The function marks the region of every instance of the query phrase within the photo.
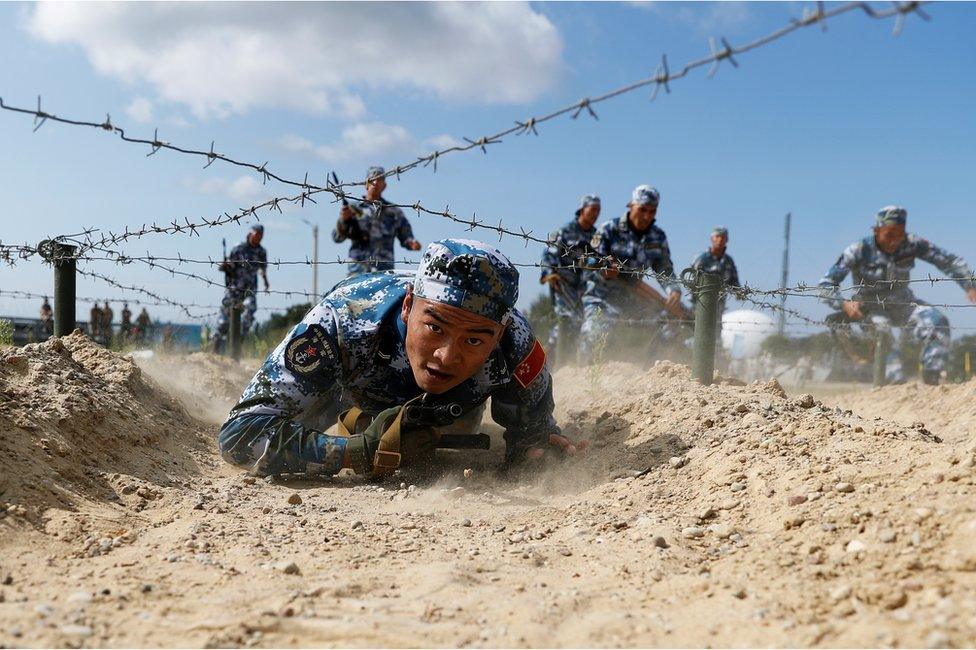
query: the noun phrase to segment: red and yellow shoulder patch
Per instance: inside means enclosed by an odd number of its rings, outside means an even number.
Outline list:
[[[527,388],[538,376],[545,366],[546,358],[546,354],[544,349],[537,339],[533,345],[527,356],[517,365],[513,374],[515,379],[523,388]]]

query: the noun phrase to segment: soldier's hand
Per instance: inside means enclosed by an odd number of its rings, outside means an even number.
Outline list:
[[[560,434],[550,434],[549,439],[549,444],[547,448],[539,447],[531,447],[525,453],[527,458],[532,459],[538,459],[544,456],[547,450],[554,451],[561,455],[575,455],[584,450],[588,445],[588,441],[581,441],[576,444],[572,443],[568,438]]]
[[[842,310],[847,316],[853,320],[858,320],[863,319],[864,316],[861,310],[861,302],[848,300],[842,303]]]
[[[671,291],[668,295],[666,301],[666,307],[668,310],[672,310],[676,308],[680,303],[681,296],[680,292],[675,291]]]
[[[381,438],[386,428],[399,413],[402,407],[398,406],[380,412],[365,429],[362,433],[354,434],[347,438],[343,466],[352,468],[356,474],[369,475],[373,473],[373,460]]]
[[[967,297],[971,303],[976,303],[976,287],[970,287],[966,292]]]
[[[417,251],[421,250],[421,243],[416,240],[412,239],[407,242],[406,247],[407,248],[412,251]]]
[[[347,205],[343,205],[340,211],[340,216],[343,221],[347,221],[353,218],[354,212],[351,207]]]
[[[616,279],[619,275],[619,269],[616,267],[611,267],[606,269],[602,272],[604,277],[608,279]]]
[[[554,273],[550,273],[543,278],[543,282],[547,284],[553,288],[557,290],[561,288],[562,283],[562,279],[558,274]]]

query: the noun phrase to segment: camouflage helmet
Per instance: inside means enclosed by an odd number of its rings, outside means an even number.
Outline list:
[[[424,253],[415,277],[413,292],[415,296],[460,308],[503,325],[507,323],[518,297],[519,273],[507,257],[495,248],[479,241],[460,239],[445,239],[430,243]]]
[[[727,238],[729,236],[729,232],[727,227],[720,225],[713,227],[711,234],[714,235],[723,236]]]
[[[579,216],[583,209],[590,205],[594,205],[601,206],[601,200],[599,196],[595,194],[586,194],[581,197],[578,208],[575,212],[576,216]]]
[[[875,225],[878,227],[889,225],[905,225],[907,221],[907,210],[900,206],[889,205],[884,207],[877,212]]]
[[[368,168],[366,177],[367,183],[377,177],[384,176],[385,174],[385,169],[380,166],[370,166]]]
[[[654,207],[658,206],[660,198],[658,190],[650,185],[643,184],[638,186],[633,190],[631,203],[637,205],[650,205]]]

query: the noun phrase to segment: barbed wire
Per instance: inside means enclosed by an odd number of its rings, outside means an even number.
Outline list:
[[[815,298],[823,302],[841,298],[831,292],[856,292],[866,289],[890,288],[894,286],[923,282],[933,285],[939,282],[964,282],[976,283],[976,275],[959,277],[933,277],[929,274],[926,278],[885,280],[868,284],[861,283],[843,287],[825,287],[800,283],[792,287],[772,289],[762,289],[744,285],[740,287],[723,287],[723,295],[742,301],[747,301],[767,309],[782,311],[801,318],[800,312],[787,309],[769,302],[753,300],[751,296]],[[57,256],[48,256],[48,260],[69,259],[88,261],[105,261],[124,265],[137,262],[168,273],[201,282],[212,287],[221,287],[226,285],[210,278],[164,265],[160,261],[170,261],[179,264],[201,264],[213,267],[226,263],[250,266],[253,262],[242,260],[193,259],[178,254],[177,257],[155,256],[147,251],[146,255],[130,255],[105,248],[92,248],[98,252],[104,253],[106,257],[76,254]],[[950,309],[963,309],[976,308],[976,304],[932,303],[920,300],[902,301],[884,298],[865,301],[882,309],[886,307],[912,307],[929,306]],[[297,265],[330,265],[356,263],[375,264],[381,261],[386,263],[391,261],[368,258],[363,260],[342,259],[313,261],[307,258],[303,260],[273,260],[268,262],[268,266]],[[537,263],[513,262],[514,266],[549,270],[566,269],[577,271],[603,271],[605,266],[592,266],[583,264],[555,265]],[[665,283],[678,280],[671,276],[646,269],[621,269],[622,272]],[[262,293],[286,296],[291,299],[299,295],[305,299],[316,299],[320,298],[308,291],[288,290],[266,290]],[[403,259],[392,261],[397,264],[418,265],[419,260]]]
[[[75,296],[76,302],[89,303],[118,303],[120,302],[143,306],[172,306],[171,302],[164,302],[157,300],[143,300],[136,298],[102,297]],[[0,297],[4,297],[14,299],[34,300],[38,299],[53,300],[53,293],[45,294],[16,290],[0,290]],[[219,309],[220,305],[204,305],[192,303],[181,303],[182,306],[196,308]]]
[[[492,134],[474,138],[463,137],[466,144],[454,144],[408,162],[394,166],[384,177],[398,177],[420,167],[432,167],[436,173],[438,161],[448,154],[478,150],[487,155],[489,145],[500,144],[506,137],[532,134],[538,136],[539,125],[568,114],[575,121],[584,111],[595,119],[599,119],[593,106],[653,85],[652,102],[662,88],[670,95],[670,84],[687,76],[696,69],[709,65],[708,78],[713,77],[724,60],[738,69],[739,63],[736,57],[769,44],[803,28],[819,24],[825,31],[826,21],[839,15],[858,10],[873,19],[880,20],[895,17],[894,36],[900,35],[907,14],[914,13],[927,22],[931,18],[920,8],[927,1],[892,2],[892,9],[876,10],[868,2],[852,2],[828,9],[823,2],[817,2],[815,11],[805,7],[803,16],[768,34],[740,46],[732,46],[725,37],[709,38],[710,55],[686,63],[681,69],[672,70],[664,53],[653,76],[637,80],[601,94],[585,98],[542,115],[514,121],[514,125]],[[310,183],[307,171],[302,181],[285,177],[268,169],[269,160],[260,164],[239,160],[216,151],[213,139],[208,150],[195,149],[160,140],[158,126],[151,139],[129,136],[123,128],[112,123],[110,114],[101,122],[60,117],[42,108],[42,99],[38,96],[36,109],[7,105],[0,96],[0,109],[33,116],[35,132],[48,121],[74,126],[81,126],[98,129],[117,135],[121,141],[150,147],[147,157],[164,150],[206,159],[205,169],[217,161],[260,173],[264,184],[271,180],[305,190],[330,191],[366,184],[367,179],[350,183],[332,183],[327,175],[324,187]]]
[[[189,308],[204,308],[204,305],[198,305],[191,303],[182,303],[160,295],[143,287],[124,284],[115,279],[103,274],[83,269],[76,269],[76,273],[83,276],[93,278],[99,280],[124,291],[130,291],[145,295],[162,304],[178,308],[181,311],[188,317],[192,319],[203,319],[212,317],[214,314],[194,314]]]
[[[714,74],[721,62],[725,60],[737,67],[736,56],[765,45],[801,28],[817,24],[824,25],[826,20],[843,13],[860,10],[873,19],[896,17],[895,34],[900,33],[906,14],[915,13],[925,20],[930,18],[919,7],[926,3],[913,1],[903,3],[895,2],[890,10],[877,10],[865,2],[853,2],[829,9],[819,2],[816,10],[765,36],[739,47],[732,47],[725,38],[721,38],[722,48],[718,48],[712,38],[712,55],[688,63],[679,71],[673,72],[668,68],[666,56],[653,77],[637,81],[595,97],[589,97],[545,115],[515,122],[516,126],[476,140],[467,139],[468,145],[443,149],[406,165],[400,165],[387,174],[398,176],[408,169],[433,164],[446,153],[479,149],[487,153],[487,145],[500,143],[503,138],[513,134],[537,133],[537,125],[566,114],[576,118],[585,110],[596,119],[593,105],[653,84],[656,94],[662,86],[670,93],[670,82],[686,76],[694,69],[711,64],[710,76]],[[159,140],[157,130],[152,140],[128,137],[120,127],[111,124],[110,115],[102,122],[62,118],[42,109],[39,97],[36,110],[6,105],[0,97],[0,109],[34,116],[35,130],[49,120],[71,125],[97,128],[115,133],[124,141],[151,146],[150,156],[163,148],[185,154],[207,157],[207,167],[216,160],[255,170],[264,176],[265,182],[270,178],[303,189],[299,195],[288,197],[276,197],[232,213],[225,213],[213,219],[202,218],[198,221],[175,219],[164,225],[156,223],[126,229],[121,233],[110,232],[94,241],[89,237],[99,230],[92,228],[83,233],[89,242],[102,246],[115,246],[130,239],[158,233],[199,235],[199,230],[235,223],[249,217],[257,218],[257,212],[264,209],[281,211],[282,204],[304,205],[306,200],[314,202],[313,195],[323,192],[331,193],[337,201],[355,197],[346,193],[342,184],[332,184],[327,177],[325,187],[309,183],[307,172],[302,182],[283,178],[267,169],[267,162],[260,165],[237,160],[216,152],[213,143],[208,151],[177,146]],[[447,219],[472,230],[485,229],[496,232],[500,239],[505,235],[522,237],[527,245],[529,241],[550,244],[547,240],[531,237],[531,231],[506,229],[501,220],[495,225],[479,220],[475,213],[471,219],[460,218],[446,209],[442,211],[425,208],[419,201],[412,204],[386,204],[393,206]]]

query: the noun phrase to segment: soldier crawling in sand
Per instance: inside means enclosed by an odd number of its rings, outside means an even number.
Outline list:
[[[492,419],[505,429],[506,463],[537,460],[547,453],[571,455],[584,445],[575,445],[562,434],[553,416],[552,382],[544,351],[524,316],[516,308],[519,272],[503,254],[485,243],[447,238],[428,245],[416,274],[389,272],[364,274],[339,283],[278,345],[244,391],[219,433],[218,442],[223,458],[258,475],[298,473],[333,475],[345,467],[371,477],[385,477],[401,466],[429,461],[438,446],[470,447],[490,396]],[[335,436],[323,433],[333,424],[338,424]]]

